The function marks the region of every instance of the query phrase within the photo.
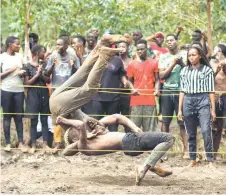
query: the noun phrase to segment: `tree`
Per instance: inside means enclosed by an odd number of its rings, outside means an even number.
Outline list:
[[[157,31],[161,31],[165,33],[174,33],[179,25],[184,27],[184,31],[180,37],[181,45],[190,41],[190,35],[193,30],[198,29],[207,31],[207,13],[206,15],[207,5],[206,0],[189,0],[185,1],[179,0],[172,1],[168,0],[99,0],[92,1],[88,0],[69,0],[65,1],[59,0],[31,0],[31,8],[30,21],[31,31],[39,34],[42,43],[49,41],[54,43],[56,37],[63,33],[67,33],[71,35],[80,34],[86,35],[87,31],[93,27],[98,27],[102,33],[107,28],[111,29],[116,33],[132,32],[136,29],[140,29],[147,36]],[[25,15],[26,11],[24,4],[29,0],[2,0],[2,34],[4,39],[9,35],[14,34],[24,38]],[[213,43],[215,44],[226,40],[226,36],[224,32],[226,32],[226,0],[220,0],[218,1],[211,1],[211,16],[213,23],[212,28],[213,32]]]

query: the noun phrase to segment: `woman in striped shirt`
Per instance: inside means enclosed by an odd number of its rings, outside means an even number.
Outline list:
[[[178,119],[182,121],[182,111],[183,109],[184,121],[185,127],[188,134],[188,138],[190,157],[191,161],[190,166],[193,167],[197,165],[196,160],[196,144],[197,126],[200,125],[202,132],[207,159],[209,165],[213,165],[213,146],[211,124],[211,119],[213,122],[216,118],[215,109],[214,78],[213,71],[210,66],[209,62],[206,57],[202,50],[198,47],[192,46],[188,51],[188,66],[184,67],[181,71],[180,75],[181,89],[179,101]]]

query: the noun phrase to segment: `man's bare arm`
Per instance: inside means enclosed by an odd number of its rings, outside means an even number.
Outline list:
[[[160,96],[160,84],[159,73],[157,72],[154,73],[155,79],[155,93],[153,93],[157,96]]]
[[[119,114],[112,114],[114,115],[107,116],[101,119],[100,122],[107,126],[115,124],[119,124],[124,125],[130,128],[132,132],[141,133],[142,131],[141,129],[134,124],[131,120],[124,116]]]
[[[170,62],[169,67],[168,67],[165,69],[159,69],[159,75],[160,79],[165,79],[169,77],[172,71],[176,65],[178,60],[179,60],[179,57],[176,57]]]
[[[78,149],[78,142],[74,142],[76,143],[73,143],[67,146],[63,151],[63,155],[67,156],[71,156],[74,155],[79,152]]]
[[[97,119],[94,118],[89,116],[83,112],[79,109],[75,111],[76,112],[71,113],[71,117],[70,118],[83,121],[84,122],[86,126],[86,130],[90,131],[91,132],[94,128],[94,126],[90,126],[90,122],[91,120],[94,125],[94,123],[99,125],[104,126],[104,125],[100,123]]]
[[[171,64],[168,68],[164,69],[160,69],[159,71],[159,75],[161,79],[165,79],[169,77],[171,73],[175,66],[175,64]]]
[[[85,126],[85,123],[79,120],[73,120],[64,118],[60,116],[58,117],[57,118],[56,123],[59,124],[64,124],[70,126],[76,130],[80,132],[79,139],[79,143],[77,143],[83,146],[81,147],[86,147],[87,141],[87,134]]]

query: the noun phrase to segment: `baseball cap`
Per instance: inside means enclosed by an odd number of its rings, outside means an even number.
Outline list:
[[[156,32],[155,35],[155,37],[163,37],[164,39],[164,34],[161,32]]]

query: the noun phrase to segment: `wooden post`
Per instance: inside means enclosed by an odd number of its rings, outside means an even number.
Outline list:
[[[210,52],[211,55],[213,51],[212,33],[212,29],[211,14],[211,0],[206,0],[207,4],[207,10],[208,26],[208,30],[207,35],[208,41],[208,45]]]

